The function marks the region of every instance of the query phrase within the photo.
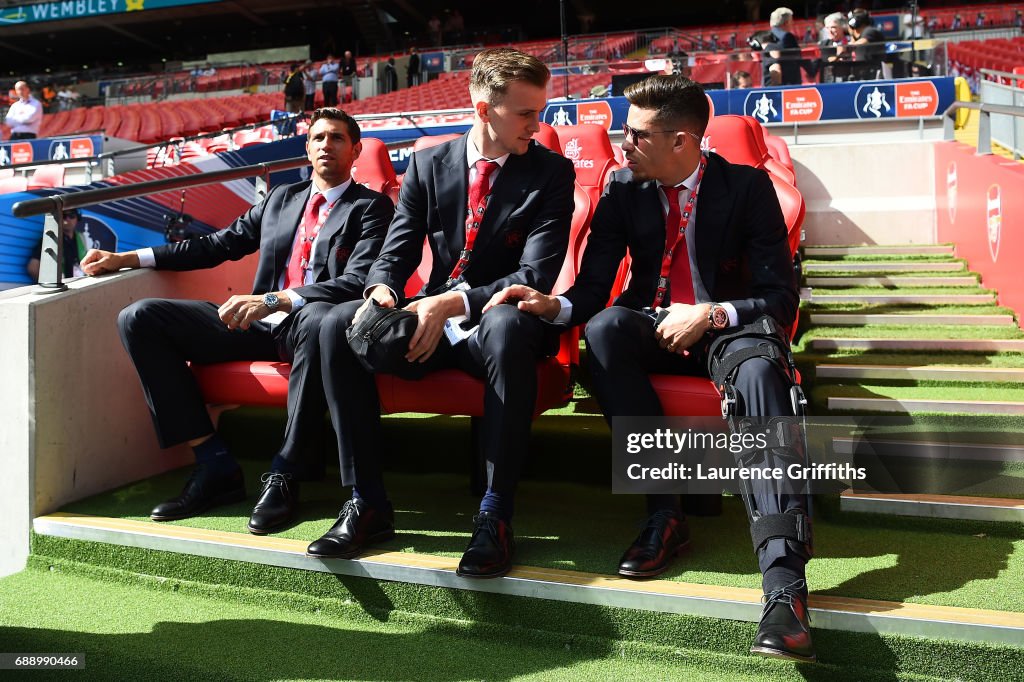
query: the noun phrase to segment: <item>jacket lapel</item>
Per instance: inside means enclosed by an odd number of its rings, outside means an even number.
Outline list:
[[[530,185],[530,170],[532,166],[529,153],[522,155],[510,155],[494,182],[474,249],[481,252],[504,227],[510,214],[523,203],[523,196]]]
[[[730,200],[718,157],[711,155],[700,188],[696,208],[695,239],[698,269],[705,289],[709,294],[714,291],[716,274],[734,203]]]
[[[444,156],[434,158],[434,170],[435,194],[437,199],[439,216],[452,264],[456,261],[458,254],[465,243],[465,232],[466,208],[468,189],[468,169],[466,163],[466,149],[468,133],[455,141]]]
[[[332,241],[346,224],[354,202],[359,192],[357,185],[354,179],[349,186],[338,200],[336,204],[330,212],[318,235],[311,265],[315,282],[329,277],[326,267]]]
[[[273,221],[274,236],[273,241],[273,251],[275,259],[274,286],[287,267],[287,262],[294,240],[296,231],[300,222],[309,194],[310,183],[305,182],[295,188],[284,200],[276,220],[271,216],[264,216],[265,222],[269,219]]]

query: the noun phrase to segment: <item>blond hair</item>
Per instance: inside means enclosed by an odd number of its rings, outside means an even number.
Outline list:
[[[475,56],[470,79],[470,92],[475,101],[479,98],[493,104],[500,100],[507,92],[511,82],[520,81],[545,89],[550,78],[550,71],[545,64],[533,56],[512,48],[495,48],[484,50]]]

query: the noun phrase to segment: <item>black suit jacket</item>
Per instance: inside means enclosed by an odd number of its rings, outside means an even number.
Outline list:
[[[771,181],[763,170],[731,164],[712,152],[700,187],[695,216],[696,259],[702,283],[714,302],[730,302],[737,309],[739,325],[747,324],[766,313],[786,327],[795,319],[799,298],[784,218]],[[605,307],[619,264],[628,249],[631,255],[631,283],[613,303],[638,310],[653,304],[666,240],[664,214],[656,181],[634,182],[630,170],[615,171],[596,208],[579,274],[572,288],[563,295],[572,303],[571,325],[583,323]]]
[[[309,194],[310,181],[274,187],[264,201],[252,207],[228,227],[200,238],[154,248],[156,268],[170,270],[189,270],[210,268],[229,260],[238,260],[256,251],[260,251],[253,287],[254,295],[276,290],[282,273],[287,269],[287,262]],[[388,197],[353,181],[330,213],[319,234],[312,260],[313,284],[295,288],[296,292],[307,301],[341,302],[362,297],[367,272],[379,252],[394,212],[393,204]]]
[[[555,283],[566,254],[574,204],[574,168],[567,159],[534,142],[524,155],[511,155],[496,178],[468,267],[463,276],[469,287],[470,323],[478,322],[482,308],[494,293],[511,284],[523,284],[548,293]],[[414,153],[403,181],[395,217],[380,255],[367,276],[367,288],[382,283],[402,297],[405,284],[421,260],[424,238],[428,238],[433,260],[429,278],[420,293],[425,296],[441,293],[464,245],[468,184],[468,170],[466,156],[468,133],[458,139]]]

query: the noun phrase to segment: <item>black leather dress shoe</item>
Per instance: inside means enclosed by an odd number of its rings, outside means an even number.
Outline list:
[[[292,474],[285,474],[274,472],[270,472],[262,475],[261,480],[264,485],[258,497],[247,526],[248,530],[255,534],[267,534],[286,525],[293,519],[298,506],[299,490],[299,482],[293,479]]]
[[[673,558],[689,545],[689,531],[685,519],[670,510],[663,510],[654,513],[648,520],[646,525],[637,538],[620,559],[618,574],[628,577],[651,577],[661,574],[669,568]]]
[[[322,558],[335,558],[350,559],[356,557],[368,545],[388,540],[394,537],[394,519],[393,508],[389,502],[384,508],[372,507],[363,500],[351,499],[345,503],[336,522],[322,537],[309,545],[306,552],[307,556]]]
[[[215,474],[207,465],[198,465],[186,483],[180,495],[156,506],[151,513],[151,519],[155,521],[168,521],[192,517],[214,507],[239,502],[245,499],[244,477],[241,468],[236,468],[227,474]]]
[[[751,651],[756,654],[771,657],[804,662],[816,662],[816,656],[810,634],[806,598],[801,594],[806,584],[802,579],[783,588],[775,590],[764,596],[765,602],[760,622]]]
[[[457,569],[457,575],[464,577],[485,578],[499,577],[507,573],[511,567],[515,543],[511,526],[493,513],[481,511],[474,519],[475,526],[473,534]]]

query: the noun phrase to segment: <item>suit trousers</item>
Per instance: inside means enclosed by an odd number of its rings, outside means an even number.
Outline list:
[[[651,319],[642,313],[625,307],[614,306],[605,309],[591,319],[585,330],[589,365],[597,400],[610,425],[612,416],[664,416],[661,403],[649,379],[651,373],[697,376],[708,376],[705,358],[706,343],[701,341],[689,357],[671,353],[659,347]],[[736,372],[735,387],[740,398],[740,415],[755,417],[792,416],[788,381],[777,367],[765,359],[755,358],[743,363]],[[807,495],[781,494],[767,481],[754,479],[752,487],[758,510],[764,515],[782,513],[791,509],[809,510]],[[793,551],[784,539],[773,539],[757,550],[759,565],[762,573],[780,559],[793,560]],[[730,352],[757,345],[755,339],[739,339],[727,346]]]
[[[164,448],[215,433],[198,384],[187,363],[206,364],[230,361],[291,361],[288,395],[288,413],[284,439],[279,455],[290,463],[299,464],[304,448],[319,437],[326,406],[320,373],[319,342],[320,323],[334,305],[321,302],[308,303],[275,328],[265,322],[256,322],[247,330],[228,330],[217,314],[218,306],[212,303],[192,300],[144,299],[125,307],[118,316],[118,327],[121,339],[138,372],[160,446]]]
[[[557,349],[558,329],[534,316],[520,311],[514,305],[499,305],[483,314],[477,334],[452,347],[443,335],[435,352],[426,362],[409,365],[399,376],[412,379],[421,378],[428,372],[446,368],[459,368],[486,382],[482,434],[488,487],[503,495],[514,495],[527,451],[537,392],[536,361]],[[325,393],[337,437],[343,486],[383,485],[382,467],[380,402],[374,375],[361,365],[348,345],[345,333],[361,303],[357,301],[339,305],[322,321],[320,344]]]
[[[325,107],[332,107],[337,105],[338,101],[338,81],[322,81],[322,89]]]

